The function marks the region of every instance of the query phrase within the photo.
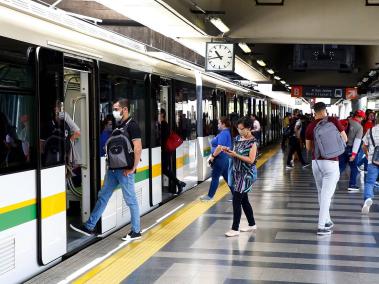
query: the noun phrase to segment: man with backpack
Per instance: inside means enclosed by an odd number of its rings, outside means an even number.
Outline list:
[[[318,193],[319,211],[319,215],[317,235],[329,235],[333,232],[331,230],[334,225],[331,220],[329,211],[331,200],[340,176],[338,158],[345,149],[345,144],[347,137],[343,127],[337,118],[327,116],[326,107],[325,103],[319,102],[314,105],[315,120],[310,123],[306,130],[306,147],[308,151],[312,151],[312,169]]]
[[[141,157],[142,150],[141,135],[141,131],[137,123],[133,118],[129,117],[129,103],[127,99],[121,97],[113,106],[113,115],[116,121],[120,124],[112,133],[106,144],[107,162],[108,167],[103,186],[98,195],[98,199],[94,208],[87,222],[80,226],[69,225],[71,228],[85,235],[90,236],[94,234],[94,229],[97,223],[105,209],[114,189],[120,184],[124,199],[130,210],[131,218],[131,232],[121,239],[126,240],[133,240],[141,238],[139,206],[136,196],[134,185],[135,184],[134,175]]]
[[[368,214],[370,210],[371,205],[373,204],[374,190],[375,183],[377,180],[379,173],[379,126],[377,123],[374,127],[368,130],[363,138],[363,147],[362,145],[363,150],[366,155],[368,161],[367,174],[365,178],[364,191],[364,204],[362,208],[362,214]]]
[[[362,138],[363,134],[363,128],[361,124],[362,121],[365,117],[365,112],[362,110],[357,110],[354,114],[353,118],[348,119],[348,126],[346,132],[348,139],[345,151],[339,158],[339,164],[340,174],[342,174],[346,168],[346,165],[349,164],[350,168],[350,175],[348,191],[359,191],[359,187],[357,186],[358,166],[358,160],[356,157],[359,151]]]

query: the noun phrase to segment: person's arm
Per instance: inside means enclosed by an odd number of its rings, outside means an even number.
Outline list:
[[[311,140],[306,140],[306,148],[308,152],[311,152],[313,149],[313,141]]]
[[[256,143],[254,143],[251,148],[249,154],[249,156],[245,156],[238,154],[234,151],[226,151],[226,152],[229,156],[237,158],[244,162],[251,164],[253,164],[256,158],[257,148]]]
[[[363,128],[361,127],[359,127],[359,129],[355,137],[353,142],[352,155],[350,158],[350,161],[353,161],[355,158],[359,150],[359,148],[361,144],[363,133]]]
[[[141,158],[142,148],[142,144],[141,139],[134,139],[132,142],[134,146],[134,164],[132,169],[128,169],[124,170],[124,175],[126,176],[135,172],[137,168]]]

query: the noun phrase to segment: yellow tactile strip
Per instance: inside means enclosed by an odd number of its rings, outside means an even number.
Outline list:
[[[165,220],[159,225],[144,234],[142,241],[137,241],[130,244],[125,248],[119,251],[101,263],[97,266],[74,281],[73,283],[120,283],[141,265],[170,241],[178,235],[187,227],[211,207],[225,196],[229,191],[227,185],[223,184],[217,191],[215,198],[215,202],[208,202],[206,203],[195,200],[179,211]],[[261,166],[277,152],[278,148],[274,148],[266,152],[259,160],[257,167]]]

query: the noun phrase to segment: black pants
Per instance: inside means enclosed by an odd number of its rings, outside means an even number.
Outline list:
[[[253,213],[253,210],[248,198],[248,194],[246,193],[234,192],[233,195],[233,221],[232,230],[238,231],[242,212],[241,211],[241,205],[247,218],[250,227],[255,225],[255,221]]]
[[[289,139],[289,150],[287,160],[287,165],[291,165],[291,161],[294,153],[296,152],[300,161],[304,166],[305,162],[303,158],[301,148],[299,139],[294,136],[291,136]]]
[[[180,182],[180,180],[178,180],[176,176],[171,169],[170,164],[171,153],[165,152],[163,152],[162,155],[162,170],[163,174],[167,176],[169,180],[174,182],[176,187],[177,186],[178,186]],[[175,193],[176,191],[172,192]]]

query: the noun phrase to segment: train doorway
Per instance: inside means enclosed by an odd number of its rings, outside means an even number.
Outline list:
[[[65,160],[66,176],[67,236],[67,250],[70,251],[82,245],[89,238],[71,229],[68,224],[80,225],[87,220],[90,214],[90,198],[91,194],[90,177],[90,169],[89,128],[89,109],[88,105],[90,72],[83,70],[78,70],[68,67],[64,67],[64,99],[61,112],[64,114],[64,126],[65,134],[68,138],[66,144],[66,162]]]

